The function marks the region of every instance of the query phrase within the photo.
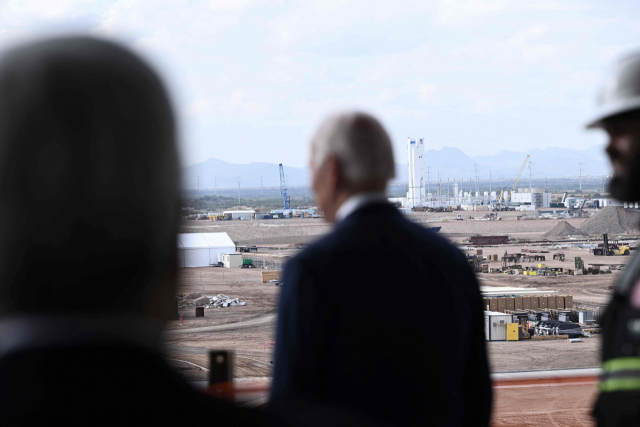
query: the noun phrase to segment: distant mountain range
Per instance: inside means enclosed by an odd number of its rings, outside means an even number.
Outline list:
[[[481,180],[488,180],[490,172],[493,179],[514,179],[527,155],[531,155],[532,168],[531,172],[534,179],[549,178],[578,177],[582,167],[582,176],[601,176],[610,174],[610,166],[603,146],[594,146],[584,150],[556,148],[534,149],[524,152],[503,151],[491,156],[478,156],[470,157],[458,148],[446,147],[439,150],[430,149],[425,152],[425,163],[428,167],[431,182],[437,181],[438,173],[443,181],[447,178],[466,181],[475,176],[476,172]],[[198,179],[200,189],[227,188],[237,188],[239,179],[241,188],[258,187],[268,187],[280,187],[278,164],[260,162],[245,164],[235,164],[212,158],[200,163],[183,168],[183,187],[190,190],[198,188]],[[309,174],[307,168],[290,167],[283,165],[288,187],[302,186],[309,183]],[[396,182],[408,182],[408,168],[406,163],[396,163]],[[522,177],[529,175],[528,164]]]

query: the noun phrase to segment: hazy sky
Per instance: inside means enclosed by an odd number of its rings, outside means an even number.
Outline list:
[[[594,111],[597,92],[613,60],[629,50],[640,48],[640,1],[524,0],[359,1],[165,0],[0,0],[0,48],[25,38],[69,32],[86,32],[122,41],[156,65],[170,87],[181,126],[183,164],[194,164],[212,157],[235,163],[262,161],[298,166],[306,165],[308,140],[320,120],[328,113],[344,108],[362,108],[380,117],[393,138],[397,162],[406,162],[406,136],[426,137],[428,149],[455,145],[470,155],[494,154],[502,150],[525,151],[529,148],[559,147],[582,148],[605,142],[602,133],[584,131],[583,125]]]

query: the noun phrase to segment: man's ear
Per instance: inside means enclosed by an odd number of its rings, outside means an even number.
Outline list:
[[[343,180],[341,166],[339,161],[335,155],[331,155],[327,157],[325,166],[326,170],[325,179],[327,180],[326,183],[329,187],[335,193],[339,190]]]

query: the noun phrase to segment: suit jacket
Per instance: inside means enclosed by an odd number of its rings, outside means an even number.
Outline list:
[[[333,232],[318,241],[290,260],[285,268],[277,326],[274,374],[271,397],[274,406],[282,406],[294,398],[325,402],[360,412],[365,416],[395,425],[486,426],[489,422],[492,396],[485,345],[483,310],[477,281],[463,254],[444,239],[423,227],[410,222],[392,206],[380,203],[359,208],[338,224]]]

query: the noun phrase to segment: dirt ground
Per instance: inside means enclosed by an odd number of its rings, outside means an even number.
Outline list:
[[[172,365],[190,380],[207,380],[209,366],[208,351],[219,349],[235,351],[234,373],[236,378],[244,381],[255,380],[267,382],[272,373],[274,333],[279,286],[259,283],[260,269],[250,270],[210,268],[181,269],[179,295],[197,292],[212,296],[222,293],[246,302],[246,306],[212,309],[205,309],[205,318],[195,318],[195,308],[182,307],[179,311],[183,319],[169,322],[165,336],[166,354]],[[513,244],[483,248],[483,255],[517,253],[524,249],[549,251],[543,263],[550,267],[574,268],[574,257],[580,256],[587,267],[594,264],[626,264],[632,257],[619,256],[605,257],[591,255],[588,250],[570,245],[576,242],[568,238],[562,242],[527,242],[531,240],[542,240],[545,233],[557,225],[560,219],[515,219],[519,212],[501,213],[502,221],[470,221],[468,215],[480,217],[484,212],[465,213],[465,221],[455,221],[455,214],[427,213],[412,214],[410,219],[426,227],[442,226],[440,234],[460,246],[461,250],[471,253],[466,241],[470,235],[508,235]],[[595,385],[557,385],[553,386],[496,388],[492,426],[533,425],[579,426],[594,425],[589,415],[595,395]],[[263,259],[283,264],[298,251],[301,244],[309,243],[330,231],[331,226],[320,219],[215,222],[207,221],[184,221],[180,232],[226,232],[240,245],[259,245],[259,252],[249,255],[258,260]],[[597,367],[601,337],[594,335],[577,344],[564,341],[540,341],[498,342],[486,343],[492,372],[505,372],[587,367]],[[481,286],[508,286],[556,291],[574,296],[574,301],[604,307],[622,271],[614,271],[610,274],[575,276],[527,276],[478,273]],[[555,252],[564,253],[567,260],[563,262],[551,260]],[[569,223],[577,228],[585,219],[570,219]],[[489,263],[490,268],[501,267],[500,262]],[[619,236],[628,241],[633,236]]]
[[[515,426],[524,427],[552,426],[559,427],[585,427],[596,426],[591,414],[597,394],[595,384],[578,385],[574,384],[570,385],[563,385],[499,387],[494,389],[494,400],[491,427],[511,427]]]
[[[236,377],[262,377],[270,375],[272,355],[269,343],[273,342],[275,316],[279,287],[259,282],[260,269],[193,268],[181,270],[179,294],[198,292],[211,296],[221,293],[246,302],[246,306],[221,309],[205,309],[205,318],[195,318],[194,308],[181,308],[184,324],[177,321],[170,322],[168,330],[186,330],[169,334],[166,339],[167,349],[174,359],[187,361],[206,368],[208,364],[207,351],[214,349],[227,349],[236,351]],[[298,251],[300,240],[308,242],[330,231],[331,227],[321,219],[290,219],[222,222],[208,221],[183,221],[180,232],[227,232],[232,239],[242,244],[259,245],[259,252],[249,255],[258,261],[262,259],[284,263]],[[574,347],[561,342],[547,341],[508,343],[488,343],[492,370],[507,371],[597,366],[598,336],[586,340]],[[522,212],[501,212],[502,221],[475,221],[468,218],[484,216],[484,212],[468,212],[463,221],[455,221],[455,213],[414,213],[409,218],[427,227],[442,226],[441,233],[470,254],[470,248],[462,241],[475,234],[509,235],[511,239],[538,239],[560,221],[555,219],[516,219]],[[509,286],[556,291],[574,296],[574,301],[604,306],[622,272],[614,271],[610,274],[575,276],[528,276],[478,273],[481,286]],[[527,242],[483,248],[484,255],[520,252],[522,249],[545,250],[545,264],[550,267],[573,268],[573,258],[580,255],[586,266],[598,263],[626,263],[632,258],[627,256],[600,257],[592,255],[587,249],[571,246],[572,239],[561,242]],[[182,364],[180,368],[192,378],[206,378],[206,372],[194,366]],[[194,330],[221,325],[237,325],[234,329]],[[565,253],[567,261],[563,262],[551,260],[555,252]],[[570,223],[577,227],[585,219],[570,219]],[[500,268],[500,262],[491,262],[489,268]]]

